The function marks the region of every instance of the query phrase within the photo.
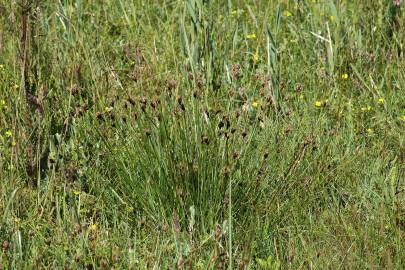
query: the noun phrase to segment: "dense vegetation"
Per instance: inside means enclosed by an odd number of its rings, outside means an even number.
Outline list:
[[[405,66],[404,55],[405,37],[402,0],[380,0],[358,1],[341,0],[281,1],[247,0],[132,0],[73,1],[6,0],[0,2],[0,220],[0,269],[340,269],[400,269],[405,267]]]

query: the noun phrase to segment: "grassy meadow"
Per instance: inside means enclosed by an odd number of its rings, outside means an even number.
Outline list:
[[[399,0],[352,1],[348,0],[217,0],[57,0],[2,0],[0,4],[0,269],[383,269],[405,269],[405,3]]]

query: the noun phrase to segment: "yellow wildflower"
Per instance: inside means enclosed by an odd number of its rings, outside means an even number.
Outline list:
[[[17,144],[15,140],[13,140],[11,144],[13,147],[17,145],[15,144]]]
[[[231,16],[236,16],[240,15],[245,11],[242,9],[234,9],[236,10],[232,10],[230,13]]]
[[[259,104],[257,103],[259,102],[253,101],[252,103],[252,107],[257,108]]]
[[[377,101],[378,104],[384,104],[385,102],[384,98],[379,98]]]
[[[245,37],[248,39],[256,39],[256,35],[253,33],[254,34],[249,34]]]
[[[253,61],[256,62],[259,60],[259,56],[257,51],[253,56]]]
[[[367,130],[368,135],[369,134],[373,134],[374,133],[373,129],[369,128]]]
[[[97,229],[97,225],[95,224],[93,224],[90,226],[91,230],[96,231]]]
[[[283,13],[283,14],[285,17],[289,17],[292,16],[291,12],[290,12],[287,10],[286,9]]]
[[[107,113],[112,111],[114,109],[111,107],[105,107],[104,109],[104,113],[105,111]]]
[[[402,117],[402,120],[405,121],[405,113]]]
[[[81,194],[82,193],[78,190],[74,190],[73,193],[73,194],[77,196]]]
[[[3,106],[7,103],[5,101],[3,98],[0,102],[0,105]]]
[[[11,137],[12,136],[12,132],[9,130],[5,132],[5,136],[7,137]]]
[[[302,100],[304,100],[304,95],[302,94],[298,97]]]
[[[4,65],[0,64],[0,69],[1,71],[4,67]]]
[[[349,77],[350,76],[346,73],[345,73],[343,74],[342,75],[342,79],[347,80]]]
[[[335,19],[335,18],[332,14],[329,18],[332,23]]]
[[[313,104],[317,107],[321,107],[322,106],[322,102],[321,101],[317,101]]]

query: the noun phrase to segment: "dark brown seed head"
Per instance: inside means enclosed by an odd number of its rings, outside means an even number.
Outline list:
[[[232,156],[233,156],[234,159],[237,159],[240,155],[240,153],[236,151],[235,151]]]
[[[238,110],[240,109],[236,110],[235,114],[236,118],[239,118],[241,114],[240,110]]]
[[[173,228],[174,230],[177,234],[180,233],[181,229],[178,215],[176,211],[173,214]]]
[[[208,145],[209,143],[209,139],[208,135],[202,135],[201,138],[202,143]]]
[[[232,74],[233,78],[237,80],[238,78],[239,80],[240,76],[241,68],[239,64],[234,64],[232,67]]]
[[[82,227],[81,227],[80,223],[75,223],[75,229],[77,233],[80,233],[82,231]]]
[[[140,103],[144,105],[147,105],[148,101],[145,97],[141,97],[139,100]]]
[[[177,97],[177,101],[181,109],[181,110],[185,111],[185,106],[182,100],[182,97],[178,96],[180,97]]]
[[[184,192],[182,188],[180,187],[176,187],[176,195],[179,197],[183,197],[184,196]]]
[[[218,240],[219,240],[220,236],[221,238],[222,233],[221,228],[219,224],[216,224],[215,229],[215,239]]]
[[[233,97],[235,93],[234,93],[233,89],[230,89],[228,92],[228,96],[231,97]]]
[[[309,137],[308,137],[304,139],[304,144],[305,146],[310,144],[312,141],[313,140]]]
[[[150,106],[151,106],[153,110],[157,110],[156,109],[158,105],[158,101],[156,99],[152,101],[151,100]]]
[[[129,97],[125,100],[129,103],[129,104],[133,106],[134,104],[135,106],[135,100],[133,98]]]
[[[167,86],[166,86],[169,91],[170,89],[170,91],[176,88],[177,86],[177,81],[173,79],[167,81]]]
[[[196,83],[198,88],[200,89],[203,88],[204,84],[204,78],[203,80],[202,76],[199,76],[197,79]]]
[[[10,245],[10,243],[6,240],[5,240],[2,245],[3,250],[5,250],[5,251],[9,249]]]
[[[138,116],[136,112],[132,113],[132,118],[133,120],[137,120],[138,118]]]
[[[40,100],[39,98],[29,93],[27,93],[27,100],[30,105],[37,110],[43,115],[44,111]]]
[[[100,261],[100,264],[101,268],[105,268],[107,265],[107,261],[103,259]]]
[[[91,241],[95,241],[97,238],[97,234],[93,232],[90,236],[89,238]]]
[[[228,166],[224,166],[223,171],[224,176],[228,176],[230,172],[230,168]]]
[[[256,70],[256,72],[255,77],[256,81],[260,82],[263,81],[264,77],[263,73],[259,70]]]
[[[138,225],[140,226],[144,226],[146,222],[144,218],[142,218],[138,221]]]
[[[295,89],[297,93],[298,92],[299,93],[303,91],[303,86],[301,84],[297,84]]]
[[[281,90],[282,88],[282,91],[285,87],[285,82],[284,81],[280,81],[279,86]]]

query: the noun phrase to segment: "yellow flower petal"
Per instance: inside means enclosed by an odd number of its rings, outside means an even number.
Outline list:
[[[249,34],[245,37],[248,39],[256,39],[256,35],[254,34]]]
[[[258,53],[255,53],[253,56],[254,63],[255,61],[256,63],[259,59],[259,57]]]
[[[283,14],[285,17],[289,17],[292,16],[291,12],[290,12],[287,10],[286,9],[283,13]]]

